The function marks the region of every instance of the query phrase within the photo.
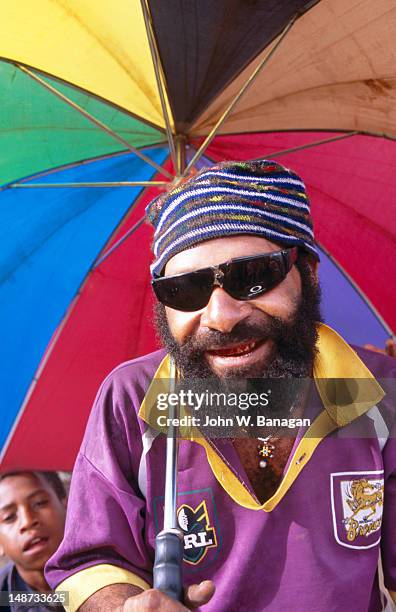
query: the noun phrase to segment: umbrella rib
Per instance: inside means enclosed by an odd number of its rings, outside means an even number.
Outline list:
[[[30,180],[36,180],[59,172],[93,163],[98,161],[111,159],[115,157],[125,156],[126,154],[130,154],[130,152],[120,151],[114,151],[116,152],[99,155],[95,157],[86,158],[70,162],[51,168],[22,177],[15,182],[11,182],[0,186],[0,192],[8,188],[11,184],[16,186],[29,181]],[[157,143],[153,146],[157,146],[164,143]],[[152,148],[150,146],[145,148]]]
[[[23,65],[17,63],[16,65],[19,69],[70,106],[77,111],[94,124],[123,145],[130,151],[134,153],[144,161],[169,178],[173,178],[169,172],[152,160],[138,149],[136,148],[106,125],[69,98],[36,74]]]
[[[361,134],[361,132],[357,131],[353,131],[345,134],[335,136],[330,138],[324,139],[298,146],[282,150],[279,150],[268,154],[268,158],[278,157],[279,156],[294,152],[311,148],[317,146],[337,141]],[[263,158],[258,158],[253,161],[258,161]]]
[[[154,34],[153,26],[148,6],[145,0],[141,0],[142,11],[143,13],[150,50],[152,58],[158,88],[162,110],[165,122],[166,130],[170,151],[172,161],[175,169],[177,168],[177,157],[170,121],[167,107],[165,97],[163,84],[165,83],[165,77],[160,58],[159,52]]]
[[[133,233],[142,225],[145,220],[145,217],[142,217],[117,241],[106,251],[105,251],[103,255],[96,260],[91,269],[94,270],[102,263]]]
[[[229,116],[232,111],[241,98],[254,81],[258,75],[271,58],[282,42],[299,16],[301,15],[297,12],[287,24],[274,44],[252,73],[221,116],[187,166],[184,173],[185,176],[199,159],[217,134],[223,124]]]
[[[156,186],[162,186],[169,185],[170,181],[120,181],[116,182],[87,182],[65,183],[12,183],[4,187],[6,188],[110,188],[115,187]]]
[[[19,62],[20,64],[33,70],[39,70],[40,74],[46,76],[52,80],[55,80],[66,85],[74,90],[87,94],[91,98],[96,100],[129,117],[137,120],[146,126],[160,132],[165,135],[165,128],[162,126],[144,117],[113,101],[91,91],[64,78],[48,72],[43,69],[39,69],[33,66]],[[11,64],[16,67],[17,67],[18,62],[5,57],[0,54],[0,61]]]

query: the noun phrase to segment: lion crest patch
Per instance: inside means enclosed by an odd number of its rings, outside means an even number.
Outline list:
[[[383,471],[367,472],[331,473],[331,497],[334,532],[335,537],[338,543],[346,547],[367,549],[375,546],[379,543],[382,518],[384,489]]]

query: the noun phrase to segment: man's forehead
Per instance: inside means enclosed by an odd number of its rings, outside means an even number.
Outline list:
[[[270,241],[263,237],[252,235],[244,234],[234,236],[215,238],[202,242],[175,255],[170,259],[165,268],[165,274],[168,275],[178,274],[195,270],[201,268],[220,264],[234,258],[271,252],[280,250],[285,247]]]

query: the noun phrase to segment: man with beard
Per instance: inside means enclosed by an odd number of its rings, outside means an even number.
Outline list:
[[[394,406],[375,378],[395,378],[394,360],[359,348],[357,353],[330,328],[320,323],[319,294],[316,272],[318,257],[314,242],[309,203],[301,178],[273,161],[243,163],[228,162],[204,170],[149,205],[147,214],[154,227],[153,287],[159,302],[156,315],[158,330],[166,349],[121,365],[104,381],[94,406],[73,475],[64,543],[46,567],[49,584],[70,593],[71,610],[183,610],[204,605],[208,611],[292,611],[382,610],[377,570],[381,534],[385,587],[396,591],[396,534],[391,522],[396,498],[396,449],[391,430],[394,420]],[[155,537],[163,522],[165,444],[161,401],[169,399],[170,355],[174,360],[183,386],[192,381],[191,396],[179,394],[181,413],[191,421],[180,429],[177,519],[184,538],[185,607],[151,587]],[[196,393],[203,380],[211,390],[212,380],[230,396],[233,385],[245,384],[249,415],[280,413],[302,424],[292,432],[283,423],[278,427],[250,427],[251,422],[237,419],[231,437],[210,434],[201,427],[202,394]],[[272,381],[283,381],[277,400],[271,398]],[[222,408],[214,405],[215,422],[221,424]],[[185,404],[184,397],[195,398],[197,405]],[[204,395],[212,413],[211,393]]]

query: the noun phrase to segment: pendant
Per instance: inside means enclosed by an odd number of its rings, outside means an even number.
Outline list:
[[[274,457],[273,451],[275,450],[275,446],[269,443],[270,436],[264,438],[257,438],[264,444],[258,446],[260,458],[259,465],[260,468],[264,468],[267,467],[269,458],[270,459]]]

